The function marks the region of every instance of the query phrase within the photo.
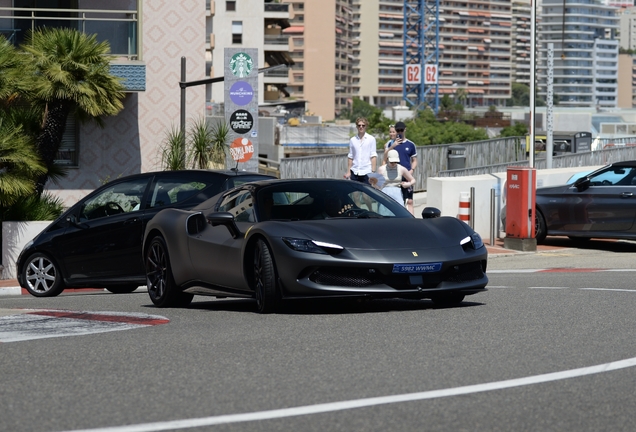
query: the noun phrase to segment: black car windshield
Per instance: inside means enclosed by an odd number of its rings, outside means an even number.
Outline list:
[[[397,202],[381,191],[354,181],[338,180],[315,181],[311,180],[299,182],[281,182],[259,189],[256,195],[258,221],[279,220],[313,220],[343,218],[409,218],[413,217],[402,204]]]

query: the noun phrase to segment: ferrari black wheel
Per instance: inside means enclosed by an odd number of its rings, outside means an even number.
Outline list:
[[[254,257],[254,288],[258,311],[261,313],[273,313],[278,307],[280,299],[277,289],[275,264],[268,245],[261,239],[256,242]]]
[[[456,306],[460,304],[464,299],[466,295],[459,293],[448,293],[446,294],[442,294],[431,299],[435,305],[445,307]]]
[[[151,301],[158,307],[185,307],[192,301],[193,294],[183,293],[176,284],[172,274],[167,246],[164,239],[160,236],[156,236],[151,241],[147,249],[145,259],[145,265],[148,291]]]
[[[59,295],[63,291],[64,287],[62,283],[62,275],[56,263],[44,253],[35,253],[29,257],[22,271],[22,278],[25,283],[27,291],[34,296],[39,297],[51,297]]]
[[[140,285],[123,285],[119,286],[114,286],[106,287],[106,290],[112,293],[117,294],[131,293],[135,291],[138,287]]]
[[[535,236],[537,244],[542,244],[547,236],[547,230],[545,218],[539,210],[535,210]]]

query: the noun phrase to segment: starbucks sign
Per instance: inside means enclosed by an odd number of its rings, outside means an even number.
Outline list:
[[[230,61],[229,67],[233,75],[242,78],[247,77],[250,73],[253,66],[253,62],[252,57],[242,51],[233,55]]]

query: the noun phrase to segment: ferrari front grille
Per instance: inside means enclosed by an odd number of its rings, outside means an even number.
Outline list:
[[[482,267],[481,262],[477,261],[469,263],[449,267],[444,273],[442,277],[442,281],[454,282],[458,283],[471,281],[480,279],[484,277],[484,273]]]
[[[380,274],[371,269],[329,268],[320,268],[312,273],[309,278],[312,282],[323,285],[361,288],[384,283]]]

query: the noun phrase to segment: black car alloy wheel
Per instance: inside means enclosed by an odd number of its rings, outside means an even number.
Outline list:
[[[26,284],[26,288],[30,294],[39,297],[51,297],[59,295],[63,291],[64,287],[62,283],[62,276],[55,262],[45,254],[41,253],[35,253],[29,257],[23,269],[23,279]]]
[[[254,257],[254,288],[258,311],[261,313],[270,313],[275,311],[278,307],[280,299],[277,291],[276,278],[276,272],[274,262],[269,248],[265,241],[259,239],[256,243]]]
[[[171,271],[170,262],[167,246],[164,239],[160,236],[156,236],[151,241],[147,249],[145,260],[145,264],[148,292],[151,300],[157,307],[182,307],[187,306],[191,301],[194,295],[181,292],[175,282]]]

